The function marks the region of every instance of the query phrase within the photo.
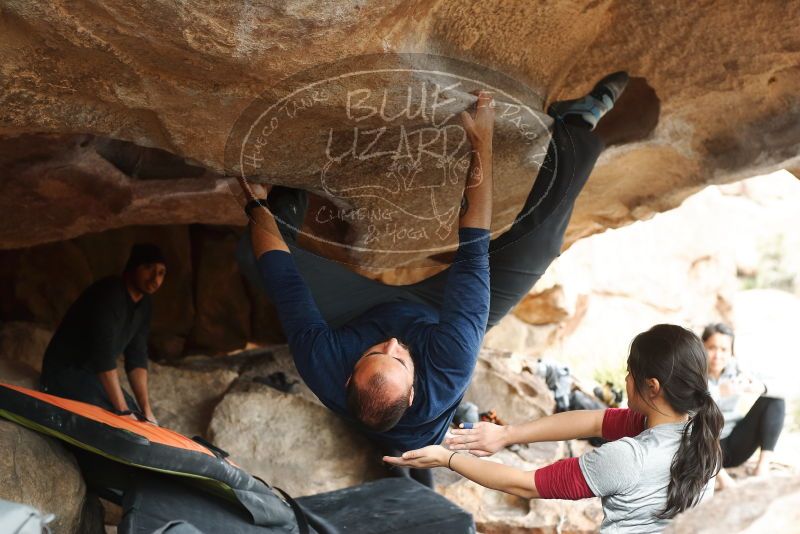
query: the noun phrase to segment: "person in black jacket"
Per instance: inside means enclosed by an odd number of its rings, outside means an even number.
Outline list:
[[[69,308],[58,327],[45,352],[41,380],[42,390],[51,394],[93,404],[120,414],[141,413],[151,422],[156,423],[150,404],[147,383],[148,356],[147,345],[152,310],[151,297],[162,285],[166,272],[166,263],[159,248],[151,244],[137,244],[132,247],[129,259],[121,276],[111,276],[97,281],[87,288]],[[122,389],[117,372],[117,359],[120,354],[124,355],[126,371],[134,395]]]

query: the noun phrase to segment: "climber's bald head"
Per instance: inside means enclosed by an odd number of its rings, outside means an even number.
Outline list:
[[[407,347],[394,338],[368,348],[356,364],[351,377],[347,383],[347,396],[348,408],[355,417],[370,429],[381,432],[389,430],[396,425],[413,401],[414,389],[414,363]]]

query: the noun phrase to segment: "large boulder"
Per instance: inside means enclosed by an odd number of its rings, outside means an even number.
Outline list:
[[[199,435],[205,436],[215,408],[238,375],[234,370],[221,369],[213,371],[198,371],[153,364],[149,376],[149,386],[154,412],[162,425],[189,436]]]
[[[552,323],[557,323],[563,320],[575,311],[570,309],[563,287],[559,285],[555,285],[541,291],[529,293],[513,310],[513,314],[527,323],[534,325],[544,325]]]
[[[19,321],[0,323],[0,360],[13,361],[21,363],[40,373],[45,351],[52,336],[52,331],[39,324]]]
[[[786,478],[771,477],[760,480],[749,481],[745,484],[739,484],[736,488],[716,493],[713,498],[678,516],[666,530],[664,534],[687,534],[691,533],[714,534],[784,534],[795,533],[800,523],[800,477],[794,475]]]
[[[56,440],[5,420],[0,420],[0,449],[3,453],[0,457],[0,478],[3,482],[0,486],[0,499],[31,505],[45,513],[51,513],[56,516],[52,526],[54,532],[70,534],[79,532],[86,493],[86,488],[74,457]]]
[[[471,383],[464,397],[465,401],[474,403],[483,411],[494,409],[499,417],[505,422],[515,424],[533,420],[552,413],[555,404],[554,397],[542,379],[531,370],[535,368],[531,361],[523,355],[487,349],[483,349],[480,354]]]
[[[209,437],[215,444],[228,451],[235,462],[250,472],[296,496],[308,495],[352,486],[378,477],[381,473],[380,456],[376,449],[361,436],[325,407],[300,395],[282,392],[269,386],[252,383],[239,385],[236,390],[227,394],[215,410],[209,429]]]
[[[27,365],[20,362],[0,359],[0,382],[25,387],[31,389],[36,389],[39,383],[39,372]]]
[[[583,95],[602,74],[625,68],[635,79],[603,129],[612,146],[600,161],[576,209],[568,240],[641,219],[676,206],[703,183],[727,181],[781,167],[798,168],[798,125],[797,6],[780,2],[768,5],[701,3],[679,9],[618,1],[584,4],[568,2],[502,4],[477,0],[343,2],[312,7],[299,0],[262,10],[246,4],[210,5],[107,3],[100,7],[38,1],[6,1],[1,27],[5,86],[0,94],[0,122],[3,214],[0,247],[21,247],[131,224],[241,224],[245,221],[224,180],[227,139],[239,115],[263,93],[269,99],[282,94],[280,80],[346,56],[373,53],[435,53],[498,69],[527,85],[539,96],[526,103],[540,111],[549,101]],[[317,126],[346,117],[350,107],[344,101],[307,108],[277,139],[292,144],[271,161],[284,172],[271,173],[270,179],[322,192],[319,169],[309,163],[309,146],[327,133]],[[505,219],[522,202],[532,177],[521,151],[513,149],[501,160],[513,170],[497,174],[505,182],[497,201]],[[374,194],[353,204],[338,198],[339,207],[387,207],[387,194]],[[374,165],[352,166],[354,182],[363,187],[377,175]],[[354,242],[369,235],[369,225],[357,225]],[[427,203],[429,195],[421,194],[414,203]],[[498,154],[509,146],[498,142]],[[298,108],[287,107],[290,119]]]
[[[524,532],[557,533],[555,532],[586,533],[595,532],[602,518],[599,500],[575,502],[528,500],[485,488],[442,468],[434,472],[437,491],[473,514],[480,532],[498,534]],[[476,403],[481,410],[494,409],[505,423],[516,424],[534,420],[553,413],[554,398],[542,379],[531,372],[534,364],[530,356],[485,348],[481,352],[472,382],[464,400]],[[568,455],[570,450],[580,449],[584,445],[573,442],[568,449],[566,441],[515,446],[498,452],[487,460],[530,471],[540,468]]]
[[[379,451],[355,430],[322,405],[300,378],[294,366],[290,352],[284,345],[267,352],[262,351],[241,357],[234,356],[240,366],[240,377],[216,408],[209,426],[209,440],[231,453],[233,460],[249,471],[295,495],[307,495],[346,487],[379,477],[383,474]],[[288,385],[288,392],[280,391],[265,383]]]
[[[552,344],[558,338],[559,324],[551,324],[535,326],[525,322],[512,313],[507,315],[484,336],[483,347],[489,349],[494,349],[498,351],[535,355],[540,353]]]
[[[151,363],[149,367],[148,380],[149,395],[154,413],[161,425],[188,436],[205,436],[214,409],[239,374],[234,369],[227,369],[223,366],[186,368],[181,366],[163,365]],[[119,372],[123,386],[131,390],[120,361]]]
[[[193,229],[194,252],[196,260],[195,271],[195,301],[197,312],[188,341],[192,348],[197,351],[228,352],[244,347],[251,334],[251,305],[244,281],[235,260],[235,252],[239,236],[229,228],[206,227]]]
[[[555,500],[525,499],[483,487],[450,472],[443,468],[435,470],[436,491],[473,514],[479,532],[492,534],[523,533],[531,532],[545,534],[567,533],[586,534],[596,532],[602,519],[602,509],[598,498],[574,502]],[[517,447],[514,451],[506,449],[495,454],[487,460],[532,472],[563,457],[565,451],[562,444],[538,444],[534,446]]]

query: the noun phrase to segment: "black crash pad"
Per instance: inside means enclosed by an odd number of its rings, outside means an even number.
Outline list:
[[[118,528],[118,534],[150,534],[161,531],[167,524],[177,521],[185,522],[194,527],[196,532],[206,534],[300,534],[297,525],[285,525],[269,527],[254,525],[252,519],[246,511],[233,503],[198,488],[177,477],[155,473],[137,472],[132,474],[122,500],[123,516]],[[310,534],[321,534],[311,528]],[[173,532],[167,528],[166,533]]]
[[[321,517],[343,534],[475,534],[475,526],[472,515],[434,491],[410,479],[399,477],[383,479],[349,488],[297,499],[302,508]]]
[[[389,478],[336,491],[301,498],[296,501],[308,514],[312,534],[475,534],[475,526],[471,515],[435,492],[407,478]],[[255,526],[241,508],[173,477],[147,473],[138,477],[123,499],[123,518],[118,530],[119,534],[150,534],[172,521],[181,520],[189,523],[204,534],[260,534],[297,533],[296,526],[284,529]]]

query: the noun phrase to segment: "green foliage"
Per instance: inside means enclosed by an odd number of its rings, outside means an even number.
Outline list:
[[[594,380],[600,384],[604,384],[607,382],[611,382],[615,388],[620,388],[624,393],[625,389],[625,377],[627,373],[627,365],[625,360],[618,360],[611,362],[606,362],[594,370]]]

